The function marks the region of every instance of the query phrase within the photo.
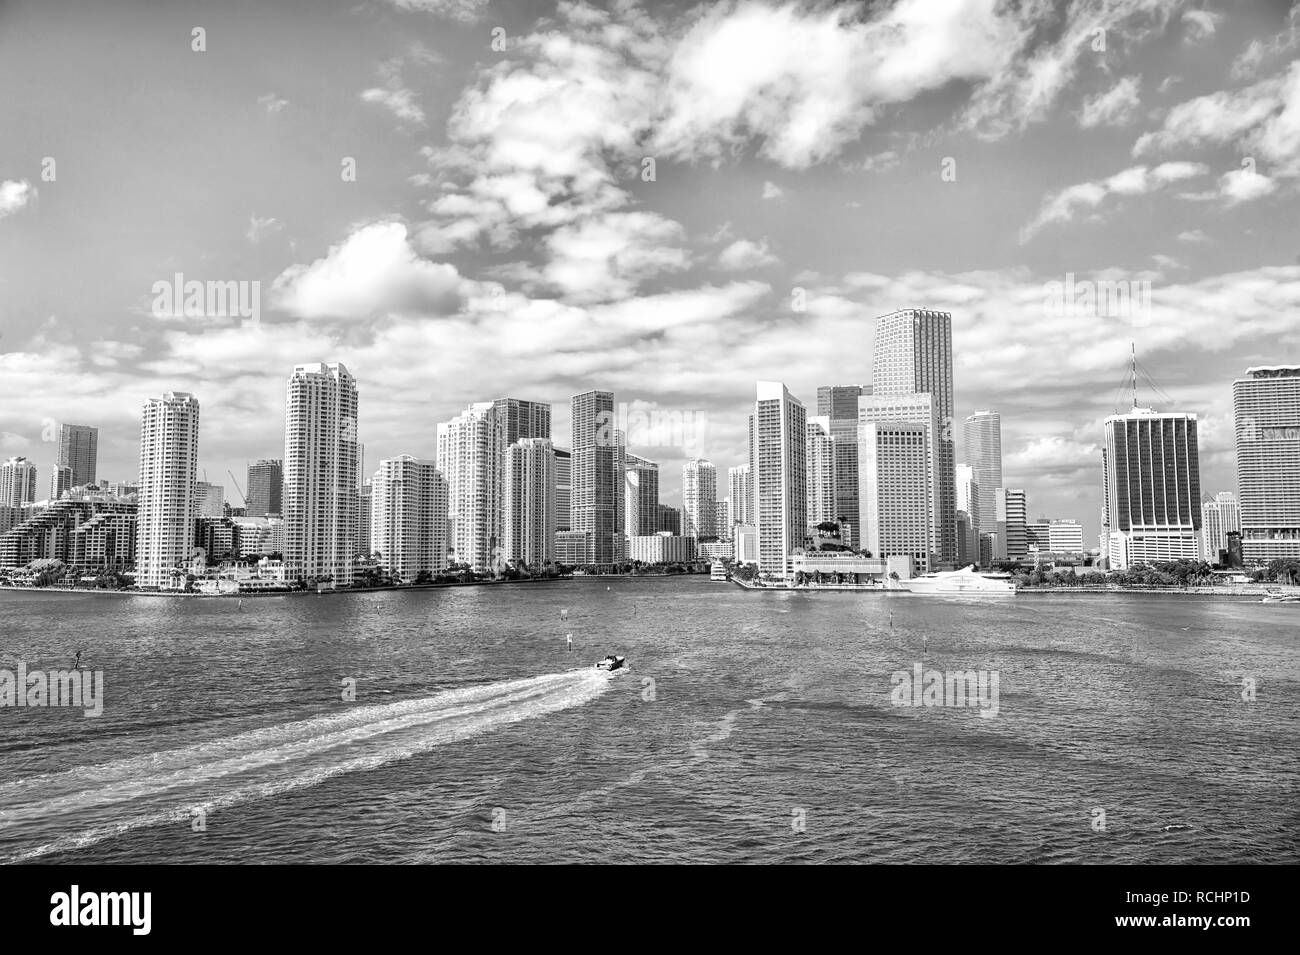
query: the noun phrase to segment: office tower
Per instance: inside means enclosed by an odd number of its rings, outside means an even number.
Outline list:
[[[730,497],[725,497],[715,503],[714,526],[714,535],[721,540],[730,540],[732,535],[730,515],[731,511]]]
[[[684,464],[682,471],[683,527],[682,536],[698,538],[712,536],[715,527],[714,510],[716,503],[716,467],[705,459],[694,458]]]
[[[436,465],[448,483],[448,542],[454,562],[469,565],[475,572],[482,573],[495,567],[497,556],[493,543],[491,503],[493,494],[492,489],[497,471],[494,447],[495,419],[493,401],[470,404],[460,415],[438,425]]]
[[[71,468],[70,488],[95,484],[97,479],[97,454],[98,428],[92,426],[61,424],[59,434],[59,446],[56,465]]]
[[[1028,521],[1025,526],[1026,532],[1026,545],[1029,553],[1040,552],[1046,553],[1052,551],[1051,528],[1051,523],[1046,520]]]
[[[381,461],[369,484],[370,510],[369,526],[372,552],[378,553],[378,563],[392,578],[413,584],[423,574],[433,577],[447,568],[447,529],[448,485],[434,462],[404,454]]]
[[[877,557],[912,556],[919,572],[929,572],[944,567],[939,558],[939,510],[935,503],[939,496],[936,419],[930,393],[874,394],[859,397],[859,453],[860,519],[862,547]],[[867,466],[891,469],[915,463],[918,446],[911,438],[913,425],[925,427],[925,439],[918,447],[925,455],[923,469],[904,478],[895,475],[870,473]],[[901,487],[918,488],[923,481],[927,488],[924,494],[905,501],[862,498],[862,494],[902,493]],[[922,529],[931,536],[928,556],[917,557],[916,536]],[[901,431],[877,430],[870,435],[862,430],[867,424],[904,424],[910,427]],[[916,507],[920,502],[930,509],[925,521],[918,521]],[[889,522],[886,528],[872,528],[867,525],[874,519]],[[893,552],[883,553],[877,549],[887,545]],[[869,540],[877,542],[875,547],[865,544]],[[955,505],[953,513],[955,543]],[[956,491],[954,482],[953,495],[954,506]]]
[[[861,397],[858,458],[860,528],[859,546],[878,558],[910,556],[917,574],[930,571],[935,537],[933,495],[933,423],[929,395],[915,395],[911,409],[870,403],[885,400],[870,396]]]
[[[1238,487],[1240,499],[1242,558],[1248,563],[1300,557],[1300,364],[1248,368],[1247,377],[1233,382]]]
[[[838,516],[835,441],[832,436],[830,418],[826,416],[808,417],[806,447],[805,452],[807,472],[807,518],[810,528],[825,522],[834,522]]]
[[[372,542],[373,530],[373,478],[366,478],[359,492],[358,507],[358,535],[355,542],[356,553],[360,556],[371,556],[375,549]],[[445,516],[442,527],[442,532],[445,540]]]
[[[50,500],[57,500],[61,498],[63,493],[71,488],[72,468],[68,466],[61,466],[56,464],[52,467],[49,494]]]
[[[1048,549],[1054,553],[1081,553],[1085,550],[1083,543],[1084,539],[1082,525],[1076,521],[1067,519],[1055,519],[1048,524],[1049,542]]]
[[[556,488],[555,501],[557,533],[570,531],[571,489],[571,457],[570,452],[566,450],[556,449]]]
[[[967,508],[973,518],[972,522],[984,533],[995,533],[998,489],[1003,487],[1000,424],[1000,413],[993,411],[978,411],[965,419],[963,429],[966,464],[971,468],[973,480],[979,489],[978,500],[972,509]],[[1000,559],[1005,558],[1005,536],[1002,537],[1002,548],[994,548]]]
[[[629,453],[625,462],[625,513],[624,532],[629,537],[652,535],[658,532],[659,478],[659,467],[656,463]]]
[[[754,485],[760,573],[786,577],[793,575],[792,555],[795,549],[802,547],[807,528],[806,452],[807,432],[806,410],[803,404],[791,395],[782,382],[760,381],[756,383],[756,396],[751,435],[752,458],[750,464]]]
[[[856,526],[859,520],[857,459],[858,451],[858,429],[857,398],[872,391],[871,385],[819,386],[817,393],[818,402],[817,415],[830,419],[830,431],[834,444],[836,491],[836,518],[841,521],[846,546],[853,546],[857,538]]]
[[[872,377],[873,396],[902,396],[912,394],[930,394],[932,414],[934,513],[935,540],[933,570],[954,566],[956,557],[955,488],[955,459],[953,437],[953,365],[950,313],[925,309],[907,309],[880,316],[876,322]]]
[[[491,524],[489,547],[494,551],[503,544],[505,532],[504,476],[504,456],[507,449],[523,439],[551,439],[551,404],[512,398],[501,398],[492,401],[491,422],[491,475],[489,507]]]
[[[627,560],[627,536],[625,532],[626,520],[626,481],[625,476],[628,453],[626,433],[622,430],[615,430],[614,465],[614,524],[613,549],[615,561]]]
[[[0,504],[18,508],[36,500],[37,478],[37,469],[34,463],[21,455],[9,459],[0,466]]]
[[[1198,558],[1201,518],[1197,419],[1195,414],[1161,413],[1136,407],[1129,412],[1105,418],[1105,453],[1103,480],[1108,495],[1105,510],[1109,522],[1107,557],[1111,569],[1125,569],[1141,563]]]
[[[282,512],[282,497],[284,478],[283,462],[278,459],[260,459],[247,466],[247,490],[246,509],[249,516],[259,518],[272,514],[280,516]]]
[[[728,484],[730,507],[729,519],[732,524],[753,524],[753,494],[750,464],[728,468]]]
[[[658,522],[657,533],[670,533],[674,535],[681,536],[682,523],[680,510],[661,503],[658,507]]]
[[[353,581],[358,519],[358,393],[356,380],[342,363],[309,363],[296,365],[286,387],[286,421],[282,510],[285,526],[285,563],[290,574],[308,583],[330,583],[335,587],[349,586]]]
[[[980,558],[978,510],[979,506],[979,487],[974,477],[974,468],[968,464],[960,464],[955,467],[956,483],[955,507],[959,518],[958,551],[958,564],[963,567],[979,563]]]
[[[137,587],[157,589],[182,588],[185,582],[184,567],[192,556],[197,505],[195,494],[199,425],[199,402],[193,395],[181,392],[169,392],[158,398],[149,399],[142,410],[137,509],[136,581]]]
[[[623,474],[618,466],[621,454],[614,428],[614,395],[606,391],[591,391],[572,397],[571,403],[572,446],[571,455],[571,531],[591,534],[590,551],[587,562],[599,566],[612,564],[616,560],[619,549],[615,539],[623,520],[620,504],[622,497]]]
[[[204,481],[195,481],[195,517],[210,517],[219,518],[224,516],[224,487]]]
[[[555,453],[549,438],[523,438],[506,448],[504,463],[504,558],[521,569],[539,571],[555,561]]]
[[[1024,489],[1002,489],[1003,512],[998,515],[1000,526],[1005,527],[1006,554],[1005,560],[1013,562],[1024,561],[1028,553],[1028,545],[1026,528],[1027,522],[1027,501]]]
[[[1202,503],[1202,538],[1201,559],[1215,563],[1220,562],[1220,553],[1228,551],[1228,534],[1241,532],[1241,506],[1236,494],[1229,492],[1219,492],[1213,501],[1207,501]]]

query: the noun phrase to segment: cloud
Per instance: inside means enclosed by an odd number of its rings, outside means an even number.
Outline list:
[[[484,8],[488,5],[488,0],[387,0],[394,6],[404,10],[428,13],[466,23],[477,21]]]
[[[740,239],[730,244],[719,254],[717,263],[718,267],[726,271],[745,271],[768,266],[780,262],[776,256],[770,253],[766,239],[756,243],[748,240]]]
[[[392,85],[384,88],[376,87],[361,92],[361,99],[366,102],[379,104],[403,122],[422,127],[426,122],[426,116],[413,91],[399,85]]]
[[[1181,103],[1170,110],[1159,130],[1144,134],[1135,142],[1132,152],[1136,156],[1215,145],[1234,143],[1244,154],[1273,165],[1272,173],[1286,177],[1300,176],[1300,61],[1292,63],[1288,70],[1236,91],[1219,91]]]
[[[273,93],[268,93],[258,97],[257,103],[269,114],[275,114],[281,111],[289,105],[289,100],[278,97]]]
[[[1210,171],[1204,164],[1189,162],[1168,162],[1152,167],[1141,165],[1128,168],[1105,179],[1072,185],[1045,199],[1037,216],[1021,230],[1020,239],[1023,244],[1049,224],[1072,221],[1080,212],[1096,209],[1109,196],[1140,196],[1160,190],[1173,183],[1204,175]]]
[[[1178,241],[1191,244],[1207,243],[1211,241],[1210,237],[1202,230],[1197,229],[1180,232],[1176,237]]]
[[[260,218],[255,213],[250,216],[249,226],[245,234],[246,239],[251,243],[258,244],[264,236],[280,231],[284,224],[274,217]]]
[[[1233,206],[1272,194],[1279,187],[1276,180],[1258,173],[1253,169],[1253,163],[1248,163],[1244,168],[1226,173],[1219,178],[1216,189],[1203,192],[1182,194],[1180,198],[1196,201],[1207,201],[1222,200],[1226,206]]]
[[[0,218],[10,215],[26,207],[37,194],[37,190],[26,180],[2,180],[0,184]]]
[[[393,313],[446,314],[459,308],[464,291],[458,271],[451,265],[431,262],[419,257],[408,242],[407,227],[399,222],[380,222],[358,228],[341,244],[331,247],[327,255],[308,265],[294,265],[283,271],[273,282],[272,292],[275,305],[294,316],[311,319],[326,318],[361,319]]]
[[[1212,36],[1216,31],[1217,26],[1223,19],[1223,15],[1205,10],[1190,9],[1183,12],[1181,20],[1187,25],[1186,32],[1186,39],[1190,42],[1197,42]]]
[[[1293,4],[1290,10],[1286,27],[1270,40],[1266,41],[1258,39],[1253,39],[1234,61],[1230,69],[1231,77],[1240,80],[1254,78],[1263,64],[1271,60],[1291,55],[1300,49],[1300,4]]]
[[[762,194],[762,199],[769,200],[783,197],[785,193],[780,187],[769,181],[765,181],[763,185]]]
[[[684,229],[676,222],[652,213],[627,212],[606,214],[558,229],[545,240],[550,259],[542,271],[543,278],[560,291],[567,301],[588,303],[608,301],[633,295],[640,283],[663,272],[680,270],[689,266],[689,256],[678,244],[685,239]]]
[[[1084,100],[1078,119],[1081,128],[1092,128],[1098,126],[1123,126],[1133,121],[1140,106],[1139,90],[1140,86],[1140,77],[1135,75],[1122,78],[1109,90]]]

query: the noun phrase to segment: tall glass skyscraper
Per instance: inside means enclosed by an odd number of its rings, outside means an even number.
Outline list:
[[[284,479],[283,462],[277,459],[263,459],[250,463],[247,467],[247,489],[246,508],[248,517],[262,518],[270,514],[278,516],[282,513],[282,496]]]
[[[1300,364],[1249,368],[1246,377],[1233,382],[1238,489],[1240,493],[1242,558],[1248,562],[1300,557]]]
[[[829,419],[831,436],[834,442],[836,493],[835,517],[848,525],[844,543],[852,547],[860,538],[859,525],[858,480],[858,411],[857,398],[873,391],[870,385],[819,386],[817,393],[817,415]]]
[[[995,559],[1003,559],[1007,556],[1006,533],[997,526],[998,500],[1003,488],[1000,424],[1000,413],[993,411],[978,411],[965,419],[963,428],[965,463],[970,467],[976,488],[976,500],[971,502],[971,513],[973,528],[978,534],[998,535],[991,548]]]
[[[876,322],[872,377],[872,395],[888,397],[912,394],[931,395],[934,473],[931,482],[935,489],[934,506],[935,541],[933,569],[952,568],[956,561],[955,456],[953,434],[953,366],[950,313],[926,309],[906,309],[880,316]]]
[[[70,487],[78,487],[96,483],[98,428],[92,426],[60,424],[59,447],[56,466],[70,468]]]
[[[619,463],[622,457],[615,426],[613,392],[591,391],[571,397],[572,446],[571,451],[571,531],[589,534],[588,563],[607,566],[617,560],[621,548],[615,538],[623,522],[621,511],[624,478]]]

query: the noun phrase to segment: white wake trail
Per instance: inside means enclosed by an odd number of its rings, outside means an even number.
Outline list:
[[[423,698],[379,705],[351,706],[343,713],[274,726],[180,748],[110,761],[0,784],[0,845],[22,840],[24,830],[37,829],[68,833],[42,845],[27,845],[1,859],[12,862],[88,845],[133,828],[189,819],[194,808],[221,808],[318,783],[339,774],[372,768],[509,724],[588,703],[607,690],[611,674],[591,668],[445,691]]]

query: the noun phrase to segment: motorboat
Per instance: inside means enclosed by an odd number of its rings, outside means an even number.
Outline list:
[[[720,559],[715,559],[711,566],[711,572],[710,581],[728,581],[729,577],[725,564]]]
[[[1290,594],[1279,591],[1268,591],[1260,602],[1265,603],[1300,603],[1300,594]]]
[[[977,573],[973,565],[955,571],[935,572],[900,582],[904,589],[916,594],[931,595],[999,595],[1014,594],[1016,589],[1009,576]]]
[[[595,664],[596,668],[601,670],[612,671],[624,668],[626,667],[626,659],[622,656],[617,656],[610,654]]]

